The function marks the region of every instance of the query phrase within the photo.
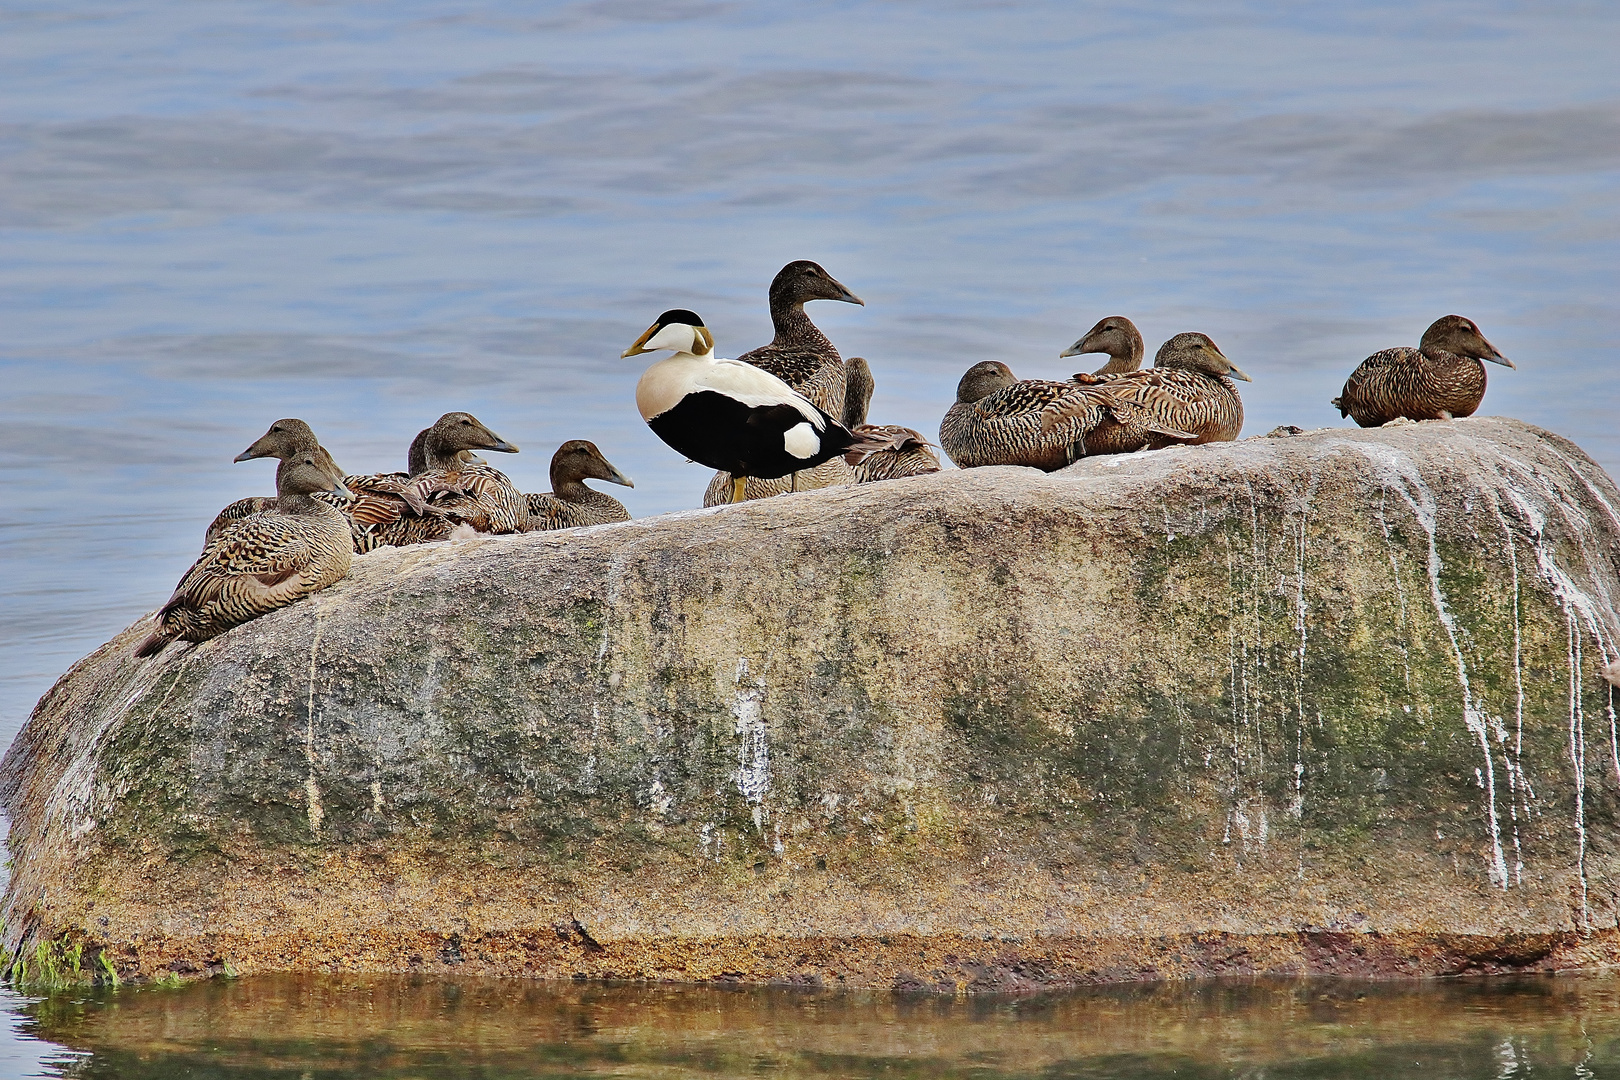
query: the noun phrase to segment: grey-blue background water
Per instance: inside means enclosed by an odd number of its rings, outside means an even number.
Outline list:
[[[268,464],[229,462],[277,416],[304,416],[349,470],[398,467],[411,434],[448,408],[470,409],[525,452],[498,462],[527,490],[545,490],[549,452],[565,438],[589,437],[638,482],[625,500],[637,516],[696,505],[708,474],[671,454],[640,423],[629,400],[639,365],[616,356],[666,306],[697,308],[730,356],[769,338],[763,289],[783,261],[816,258],[869,304],[811,308],[846,355],[867,355],[880,379],[873,418],[934,431],[963,369],[993,357],[1032,377],[1074,371],[1057,353],[1103,314],[1130,314],[1153,344],[1186,328],[1208,331],[1249,373],[1247,431],[1346,423],[1326,403],[1362,356],[1415,339],[1438,314],[1467,313],[1521,367],[1494,369],[1484,412],[1515,415],[1566,433],[1617,472],[1617,198],[1620,169],[1620,6],[1594,3],[914,3],[737,4],[702,0],[598,0],[586,3],[0,2],[0,282],[4,497],[0,502],[0,745],[64,667],[166,597],[221,504],[273,488]]]

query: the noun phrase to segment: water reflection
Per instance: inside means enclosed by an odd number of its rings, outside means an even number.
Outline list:
[[[436,981],[399,977],[263,976],[169,990],[133,990],[40,1001],[23,1009],[31,1032],[79,1052],[54,1064],[45,1075],[80,1077],[321,1077],[458,1078],[602,1076],[998,1077],[1494,1077],[1611,1074],[1620,1067],[1620,982],[1592,979],[1388,984],[1324,981],[1135,986],[1016,998],[951,998],[760,989],[550,984],[500,980]]]

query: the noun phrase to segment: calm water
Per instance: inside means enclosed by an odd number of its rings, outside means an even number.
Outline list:
[[[771,990],[598,986],[502,981],[265,976],[171,990],[146,990],[12,1003],[20,1028],[54,1043],[30,1075],[88,1078],[393,1078],[415,1080],[595,1077],[656,1078],[779,1076],[805,1078],[1162,1078],[1422,1078],[1606,1077],[1620,1075],[1620,986],[1611,980],[1383,984],[1334,981],[1235,983],[1105,989],[1021,998],[958,999]]]

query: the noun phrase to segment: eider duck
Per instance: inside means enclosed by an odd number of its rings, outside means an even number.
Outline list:
[[[1086,435],[1086,451],[1091,454],[1131,452],[1142,449],[1155,449],[1178,443],[1197,444],[1236,440],[1243,424],[1243,406],[1232,379],[1253,381],[1226,357],[1206,334],[1193,332],[1175,335],[1160,348],[1152,370],[1127,373],[1099,381],[1095,387],[1116,402],[1129,403],[1141,410],[1135,414],[1117,412]]]
[[[774,478],[811,468],[840,455],[856,460],[865,448],[847,429],[776,376],[747,362],[713,357],[713,337],[696,314],[683,308],[666,311],[621,357],[668,349],[674,354],[645,370],[636,387],[637,408],[657,436],[691,460],[732,474],[732,502],[742,501],[748,477]]]
[[[1096,372],[1075,374],[1074,380],[1082,382],[1138,371],[1145,355],[1145,344],[1140,332],[1131,320],[1122,316],[1110,316],[1099,321],[1083,336],[1061,354],[1061,359],[1084,354],[1103,353],[1110,357],[1109,362]]]
[[[930,442],[916,430],[897,425],[875,425],[867,423],[867,413],[876,384],[865,358],[853,357],[846,364],[846,393],[843,423],[854,433],[884,440],[884,445],[868,453],[854,468],[854,483],[865,483],[937,472],[940,464]]]
[[[864,306],[864,302],[813,261],[798,260],[783,266],[771,283],[768,300],[775,335],[770,343],[739,355],[738,360],[756,365],[777,376],[829,416],[840,417],[847,394],[847,372],[838,350],[806,314],[803,305],[812,300],[833,300]],[[749,478],[744,487],[744,500],[855,482],[852,470],[840,457],[834,457],[813,469],[795,473],[784,479]],[[705,507],[731,502],[732,478],[722,471],[712,479],[704,495]]]
[[[1448,315],[1432,323],[1423,335],[1418,349],[1400,347],[1379,351],[1363,361],[1347,380],[1341,393],[1329,403],[1363,427],[1379,426],[1401,417],[1416,421],[1468,417],[1480,406],[1486,387],[1486,372],[1482,360],[1512,368],[1516,366],[1484,338],[1474,321],[1458,315]]]
[[[345,493],[340,472],[325,451],[318,448],[283,459],[277,470],[278,494],[275,507],[225,525],[182,579],[170,599],[157,611],[158,627],[134,650],[137,657],[153,655],[173,640],[202,641],[335,583],[347,574],[354,554],[349,520],[335,508],[311,496],[323,492]]]
[[[529,526],[528,500],[505,475],[467,452],[477,450],[517,453],[519,448],[498,436],[468,412],[448,412],[414,438],[407,458],[411,472],[348,477],[349,486],[366,502],[353,510],[356,521],[367,525],[369,547],[404,546],[449,538],[459,528],[494,534],[522,532]]]
[[[1067,466],[1088,453],[1089,433],[1111,419],[1126,421],[1141,428],[1172,437],[1187,437],[1186,433],[1157,424],[1151,416],[1128,401],[1116,401],[1102,387],[1052,380],[1018,380],[1005,363],[984,360],[970,368],[959,382],[956,401],[947,412],[940,427],[940,445],[959,468],[995,465],[1021,465],[1052,471]]]
[[[551,492],[527,495],[529,514],[529,531],[547,531],[631,520],[631,516],[621,502],[606,493],[589,488],[583,480],[596,479],[633,488],[633,482],[609,462],[593,442],[573,439],[559,447],[550,464]]]

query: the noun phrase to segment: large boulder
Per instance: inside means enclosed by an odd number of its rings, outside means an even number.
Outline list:
[[[1055,475],[1011,467],[952,472],[560,533],[449,542],[364,556],[341,585],[205,643],[133,660],[146,619],[74,667],[42,701],[0,769],[15,863],[4,916],[11,947],[80,942],[129,977],[257,969],[440,970],[550,976],[765,980],[951,989],[1250,972],[1409,974],[1601,965],[1620,955],[1620,748],[1613,690],[1596,675],[1620,643],[1620,492],[1568,441],[1512,420],[1473,419],[1367,430],[1334,429],[1083,461]]]

